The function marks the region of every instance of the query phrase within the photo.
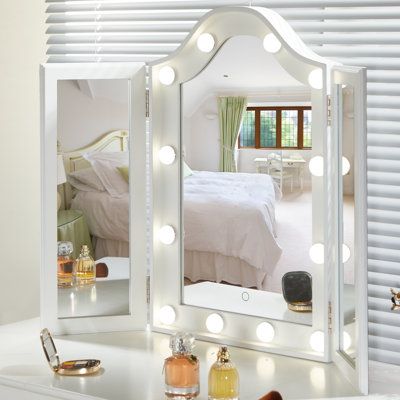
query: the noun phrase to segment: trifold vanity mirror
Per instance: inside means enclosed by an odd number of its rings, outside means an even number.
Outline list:
[[[366,270],[366,209],[365,68],[346,67],[311,52],[286,22],[274,11],[256,7],[225,7],[207,13],[173,55],[150,65],[149,97],[146,101],[144,63],[47,65],[42,69],[43,117],[43,201],[42,323],[56,333],[67,333],[145,328],[147,320],[146,287],[147,263],[152,262],[150,285],[150,329],[165,333],[181,330],[193,332],[199,339],[324,362],[334,361],[364,394],[368,389]],[[146,104],[149,108],[151,153],[146,146]],[[149,165],[153,191],[145,185]],[[153,212],[147,220],[146,196]],[[76,263],[66,266],[70,254]],[[96,267],[90,267],[89,252]],[[148,231],[153,235],[148,246]]]

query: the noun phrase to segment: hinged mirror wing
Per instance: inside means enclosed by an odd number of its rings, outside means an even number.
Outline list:
[[[146,168],[146,139],[145,122],[146,104],[144,63],[103,63],[99,64],[48,64],[41,67],[42,130],[42,243],[41,286],[41,324],[57,334],[121,330],[144,329],[147,323],[146,282],[146,185],[144,172]]]
[[[330,70],[336,63],[318,56],[305,46],[286,21],[273,11],[257,7],[229,7],[211,11],[202,18],[182,45],[170,56],[151,66],[151,109],[153,144],[153,237],[152,327],[159,331],[189,330],[203,339],[277,353],[323,361],[331,361],[332,307],[332,275],[337,268],[336,253],[338,234],[334,220],[338,195],[335,184],[335,146],[330,127],[332,112],[330,108]]]

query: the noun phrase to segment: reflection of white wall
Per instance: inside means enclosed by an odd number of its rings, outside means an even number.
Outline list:
[[[62,150],[72,150],[80,148],[93,142],[106,133],[115,130],[124,129],[128,129],[129,125],[128,98],[128,80],[96,80],[84,81],[89,83],[89,87],[86,85],[80,88],[77,81],[71,80],[58,81],[58,138],[61,144]]]

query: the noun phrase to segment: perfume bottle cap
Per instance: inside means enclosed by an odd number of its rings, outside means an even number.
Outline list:
[[[194,346],[195,339],[193,335],[189,333],[181,332],[179,332],[171,336],[170,341],[170,347],[173,353],[176,354],[186,354],[191,353]]]
[[[217,360],[222,363],[226,363],[230,362],[230,354],[227,347],[225,346],[221,346],[217,356]]]
[[[69,241],[60,241],[58,242],[57,243],[57,252],[59,256],[64,256],[69,255],[73,253],[73,243]]]
[[[82,245],[80,254],[83,256],[88,256],[90,253],[89,249],[87,245]]]

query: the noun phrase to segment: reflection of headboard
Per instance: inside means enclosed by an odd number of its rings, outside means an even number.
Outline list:
[[[128,145],[129,135],[127,130],[118,130],[107,133],[98,140],[88,146],[68,152],[62,152],[64,161],[64,165],[66,174],[90,167],[90,163],[84,158],[85,154],[96,152],[109,152],[128,151]],[[72,188],[67,182],[64,186],[64,203],[62,208],[69,209],[72,199]]]

